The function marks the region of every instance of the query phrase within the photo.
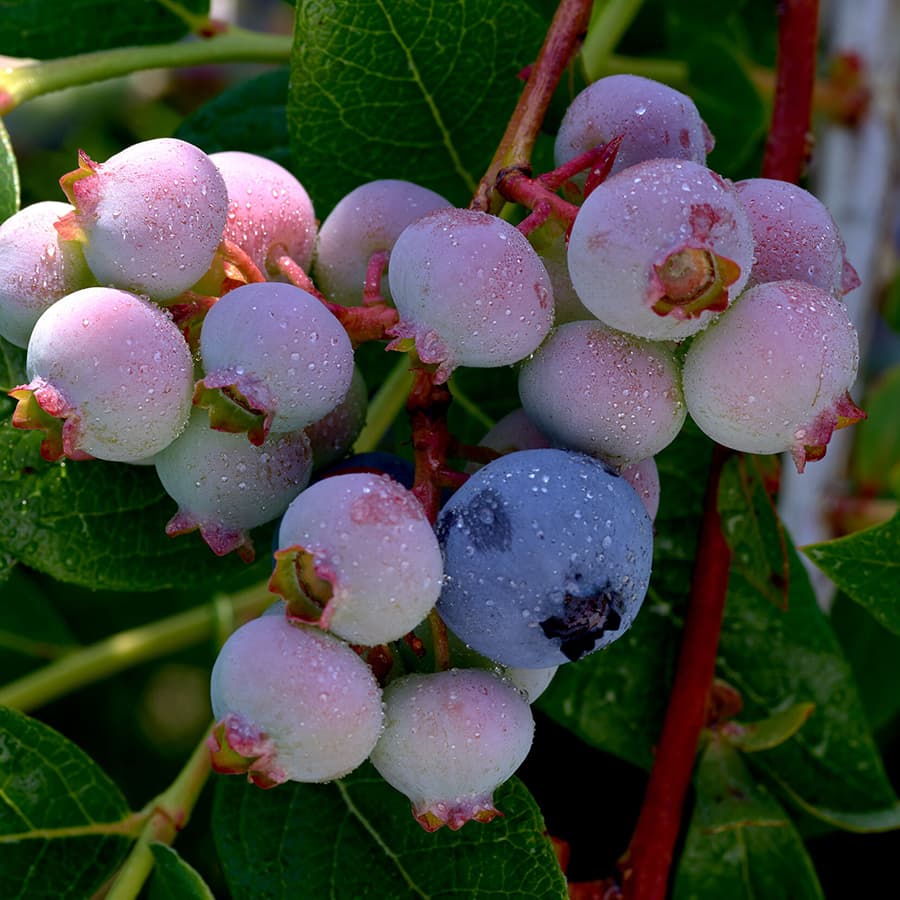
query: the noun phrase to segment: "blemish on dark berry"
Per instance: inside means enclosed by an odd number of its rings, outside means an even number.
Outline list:
[[[622,623],[620,612],[621,602],[617,594],[605,590],[585,597],[577,597],[567,594],[564,601],[565,610],[562,616],[552,616],[539,623],[547,638],[560,640],[560,651],[573,662],[593,650],[596,643],[605,633],[618,631]]]

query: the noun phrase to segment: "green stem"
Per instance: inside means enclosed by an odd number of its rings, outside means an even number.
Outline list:
[[[643,0],[609,0],[604,4],[595,6],[590,25],[581,50],[581,58],[588,81],[592,82],[608,72],[603,71],[607,60],[636,16],[643,4]]]
[[[220,615],[219,608],[215,600],[203,606],[143,626],[116,634],[95,644],[73,652],[36,671],[0,688],[0,704],[24,711],[30,710],[137,664],[172,653],[216,636]],[[230,597],[228,601],[229,610],[238,620],[258,615],[273,599],[264,586],[258,585]]]
[[[207,38],[155,45],[115,48],[46,61],[30,62],[0,70],[0,114],[6,114],[27,100],[51,92],[151,69],[184,67],[217,63],[251,62],[264,63],[284,63],[288,62],[292,41],[291,36],[259,33],[235,26],[230,26],[221,32]]]
[[[395,419],[405,408],[406,400],[413,383],[410,360],[407,354],[401,354],[391,373],[378,390],[368,406],[367,422],[354,445],[354,453],[363,453],[375,450]]]
[[[136,899],[154,866],[154,859],[150,844],[155,841],[169,845],[186,824],[211,771],[209,750],[206,745],[207,731],[174,782],[149,805],[153,812],[106,895],[106,900],[132,900]]]

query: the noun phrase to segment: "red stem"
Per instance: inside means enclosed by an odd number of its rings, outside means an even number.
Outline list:
[[[548,107],[562,74],[575,54],[588,25],[592,3],[588,0],[561,0],[536,61],[530,71],[526,84],[492,161],[481,181],[470,205],[472,209],[497,212],[502,205],[502,199],[494,191],[498,175],[502,170],[515,167],[528,168],[531,154]]]
[[[576,175],[586,170],[598,171],[598,175],[605,179],[612,167],[624,135],[618,135],[607,143],[598,145],[566,162],[552,171],[539,175],[537,179],[548,188],[555,191]]]
[[[629,847],[620,864],[623,900],[660,900],[665,897],[674,847],[680,831],[683,802],[691,781],[698,740],[705,721],[708,696],[712,685],[727,584],[731,553],[722,533],[717,506],[718,490],[722,469],[731,452],[715,445],[710,468],[704,510],[684,632],[677,670],[653,767],[638,822]]]
[[[711,465],[699,545],[677,671],[642,809],[629,848],[620,862],[623,900],[662,900],[666,894],[674,848],[680,831],[684,800],[691,781],[698,741],[703,727],[714,674],[716,655],[725,601],[731,552],[722,533],[716,504],[721,471],[731,452],[716,444]],[[763,164],[763,176],[796,182],[805,164],[813,94],[818,7],[816,0],[783,0],[779,4],[778,60],[772,125]]]
[[[497,183],[498,192],[505,198],[518,203],[534,211],[540,217],[540,221],[536,221],[534,227],[538,227],[551,214],[570,228],[579,208],[561,198],[537,179],[532,179],[518,169],[502,172]],[[532,228],[528,228],[522,232],[527,234]]]
[[[364,342],[386,340],[387,332],[398,322],[398,312],[383,302],[372,301],[367,305],[356,307],[348,307],[329,302],[318,290],[303,268],[287,255],[282,255],[273,260],[273,266],[294,284],[317,298],[342,324],[355,348]]]
[[[226,276],[238,283],[260,283],[266,281],[266,277],[246,251],[236,243],[228,239],[224,239],[220,244],[223,260],[226,270]],[[233,266],[236,271],[229,273],[229,266]]]
[[[806,164],[810,144],[809,140],[815,72],[818,13],[818,0],[781,0],[778,4],[778,43],[776,67],[776,81],[772,122],[764,154],[762,173],[764,177],[794,182],[798,181]]]
[[[447,464],[448,450],[451,438],[447,424],[447,411],[452,399],[449,389],[446,384],[435,384],[434,373],[424,368],[414,369],[414,382],[407,401],[407,409],[411,422],[415,469],[413,492],[423,505],[426,514],[432,525],[436,522],[440,506],[440,487]]]
[[[381,293],[381,283],[389,258],[389,251],[383,250],[374,252],[368,261],[363,290],[363,305],[369,305],[386,302]]]

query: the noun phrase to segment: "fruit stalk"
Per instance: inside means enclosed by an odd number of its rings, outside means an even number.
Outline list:
[[[445,384],[436,384],[433,373],[425,369],[415,369],[414,381],[407,403],[412,429],[412,441],[415,459],[415,476],[413,492],[422,504],[429,521],[433,524],[437,519],[440,503],[440,490],[443,474],[446,468],[450,436],[447,424],[447,411],[452,400],[450,392]]]
[[[223,606],[229,617],[241,621],[258,616],[272,601],[272,597],[262,584],[224,598],[224,603],[217,600],[203,606],[117,634],[86,647],[75,650],[42,668],[4,686],[0,691],[0,704],[26,712],[143,662],[171,654],[216,636],[219,632]]]
[[[486,172],[480,182],[470,207],[477,210],[497,213],[503,204],[503,199],[493,191],[500,171],[508,168],[528,166],[533,148],[551,99],[563,72],[577,51],[589,23],[591,0],[562,0],[558,7],[538,56],[502,139]]]
[[[186,824],[211,771],[205,733],[174,782],[150,803],[152,813],[139,838],[129,854],[106,895],[106,900],[132,900],[137,897],[154,866],[154,857],[149,845],[154,842],[170,845]]]
[[[48,61],[30,62],[3,71],[0,75],[0,115],[5,115],[26,101],[51,92],[113,78],[145,70],[240,62],[275,63],[282,64],[288,62],[292,41],[292,36],[258,33],[235,26],[229,28],[203,40],[101,50]]]

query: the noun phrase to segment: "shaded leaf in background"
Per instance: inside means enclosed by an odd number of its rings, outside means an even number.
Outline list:
[[[758,898],[793,900],[823,900],[824,896],[800,836],[776,799],[761,785],[755,783],[736,750],[723,741],[713,738],[702,755],[695,780],[696,798],[694,811],[675,879],[674,900],[719,900],[723,898]]]
[[[748,75],[747,61],[739,48],[759,41],[761,28],[753,27],[753,38],[748,32],[748,24],[742,16],[742,7],[755,5],[742,2],[730,4],[725,8],[711,0],[677,0],[665,4],[666,40],[672,52],[687,63],[689,84],[686,91],[695,101],[716,142],[708,161],[710,167],[732,178],[748,177],[745,166],[757,150],[766,134],[769,112]],[[764,33],[774,35],[774,17]]]
[[[288,105],[288,124],[296,170],[305,173],[318,215],[323,216],[354,186],[378,178],[404,178],[429,187],[456,203],[465,206],[488,164],[523,87],[518,74],[537,57],[546,24],[531,6],[510,0],[445,0],[439,4],[418,0],[398,4],[375,0],[298,0]]]
[[[213,894],[200,876],[175,850],[164,844],[154,842],[149,845],[154,858],[154,870],[148,885],[147,900],[214,900]]]
[[[77,647],[77,641],[62,617],[46,595],[18,569],[13,569],[5,583],[0,584],[0,683],[6,683],[55,659]]]
[[[900,363],[882,374],[866,393],[863,406],[869,417],[856,425],[851,466],[853,477],[865,495],[874,495],[888,492],[893,485],[900,484],[900,417],[895,413],[900,407]]]
[[[806,571],[786,536],[779,532],[771,504],[760,481],[742,481],[738,460],[732,460],[724,470],[718,503],[726,536],[734,552],[719,652],[718,672],[742,694],[744,718],[763,718],[797,703],[815,703],[815,712],[795,736],[777,748],[752,755],[752,763],[787,785],[808,807],[859,812],[892,808],[896,801],[858,695],[851,670],[813,594]],[[788,555],[788,608],[777,605],[759,586],[780,577],[782,546]],[[776,560],[769,572],[759,571],[760,560]],[[741,561],[749,560],[756,569],[750,573]],[[745,551],[748,544],[763,544]],[[749,487],[752,504],[747,505]]]
[[[900,271],[893,276],[884,293],[884,299],[881,308],[881,315],[883,319],[893,331],[900,332]]]
[[[567,890],[537,806],[522,783],[514,779],[495,792],[496,803],[505,816],[486,825],[470,822],[457,833],[444,829],[429,835],[413,820],[408,799],[387,785],[367,764],[351,776],[327,785],[288,783],[264,792],[240,778],[223,777],[218,780],[213,820],[217,848],[232,895],[243,900],[318,900],[323,897],[346,900],[369,895],[401,900],[439,895],[444,900],[485,900],[502,896],[511,900],[566,900]]]
[[[243,81],[224,91],[185,118],[178,127],[175,136],[198,146],[208,153],[236,150],[264,156],[292,171],[303,182],[303,172],[293,166],[287,129],[286,108],[288,89],[288,69],[283,69]]]
[[[4,553],[0,553],[0,586],[7,582],[15,569],[16,561],[12,556]]]
[[[0,119],[0,222],[4,221],[18,210],[20,201],[20,187],[18,169],[12,146],[5,126]]]
[[[678,647],[679,626],[675,618],[683,608],[689,589],[705,490],[706,476],[712,444],[689,423],[676,441],[656,457],[661,479],[660,509],[655,524],[654,561],[651,590],[632,628],[612,645],[577,662],[561,666],[537,707],[589,744],[647,769],[653,762],[653,748],[658,740]]]
[[[689,66],[690,94],[715,138],[715,146],[708,158],[709,167],[731,178],[745,177],[743,166],[753,155],[765,136],[768,122],[766,107],[731,44],[721,39],[712,38],[707,40],[696,39],[685,45],[682,52]]]
[[[0,19],[0,55],[48,59],[116,47],[158,43],[175,40],[187,33],[187,26],[158,0],[131,0],[127,4],[116,0],[13,0],[2,4]],[[191,12],[206,15],[209,9],[209,0],[179,0],[179,4]]]
[[[841,538],[801,548],[807,557],[853,600],[868,610],[878,622],[896,634],[900,634],[900,513],[889,521]]]
[[[119,790],[83,751],[50,728],[11,709],[0,708],[0,784],[4,785],[0,805],[0,895],[6,900],[23,900],[40,896],[63,900],[81,900],[92,895],[119,865],[132,841],[114,828],[122,830],[130,811]],[[53,835],[53,830],[80,828],[88,832],[79,836]]]
[[[838,594],[831,611],[830,623],[853,670],[863,705],[872,729],[877,731],[889,725],[900,712],[900,652],[900,637],[884,628],[866,611],[843,594]]]

